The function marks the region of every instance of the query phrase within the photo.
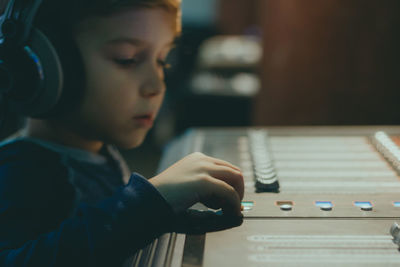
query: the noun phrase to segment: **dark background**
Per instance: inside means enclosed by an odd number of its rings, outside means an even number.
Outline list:
[[[399,124],[400,76],[400,1],[395,0],[215,0],[183,0],[183,33],[174,52],[170,58],[173,68],[168,72],[167,79],[168,92],[164,106],[156,125],[149,135],[144,145],[137,149],[124,152],[134,169],[147,175],[154,173],[164,145],[190,127],[205,126],[301,125],[370,125]],[[257,95],[251,98],[211,95],[199,97],[190,90],[190,80],[196,71],[199,47],[204,40],[217,35],[236,35],[257,36],[262,39],[263,57],[256,71],[261,81],[261,90]],[[21,119],[10,113],[1,131],[1,137],[5,137],[22,125]]]
[[[197,111],[186,112],[184,116],[178,111],[178,123],[175,128],[178,132],[191,126],[210,125],[369,125],[400,124],[399,100],[400,96],[400,14],[400,0],[323,0],[220,0],[214,2],[214,21],[203,27],[194,27],[190,24],[185,24],[177,70],[171,89],[177,88],[171,102],[177,111],[182,109],[186,102],[191,103],[187,81],[189,74],[195,67],[196,49],[201,41],[214,34],[231,35],[257,35],[262,38],[264,55],[258,70],[262,84],[261,92],[252,99],[248,116],[244,121],[243,115],[233,114],[229,117],[215,119],[219,113],[209,114],[203,109],[197,107]],[[218,102],[217,98],[201,102],[205,104]],[[188,5],[197,0],[183,0]],[[221,111],[226,110],[221,103]],[[196,119],[203,116],[202,122]]]

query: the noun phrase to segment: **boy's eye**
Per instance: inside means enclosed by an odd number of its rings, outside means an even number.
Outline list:
[[[135,64],[139,62],[138,61],[136,58],[130,58],[128,59],[115,59],[114,61],[119,65],[127,67]]]
[[[131,67],[131,66],[139,64],[139,60],[136,58],[131,58],[127,59],[115,59],[114,61],[119,65],[123,67]],[[171,65],[164,60],[157,60],[157,64],[164,69],[168,69],[171,68]]]

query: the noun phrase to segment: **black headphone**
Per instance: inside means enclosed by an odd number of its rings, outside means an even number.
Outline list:
[[[7,6],[3,17],[0,21],[1,36],[0,39],[0,94],[12,111],[25,116],[36,117],[46,117],[53,110],[59,102],[65,86],[66,76],[72,75],[65,75],[65,65],[56,50],[54,44],[47,35],[32,24],[43,1],[41,0],[10,0]]]

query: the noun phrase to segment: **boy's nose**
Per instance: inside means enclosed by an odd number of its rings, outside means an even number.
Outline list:
[[[158,95],[165,91],[165,85],[163,77],[159,77],[159,75],[148,76],[147,78],[141,89],[141,93],[143,97],[150,97]]]

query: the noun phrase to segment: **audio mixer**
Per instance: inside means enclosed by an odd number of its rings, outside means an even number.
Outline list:
[[[200,128],[190,130],[168,146],[160,164],[160,172],[184,156],[193,152],[199,152],[231,162],[242,169],[245,181],[245,195],[242,203],[244,218],[243,225],[232,229],[200,235],[166,234],[133,257],[127,266],[228,266],[232,267],[287,266],[400,266],[400,254],[399,250],[400,230],[393,222],[400,221],[400,127],[272,127],[268,128]]]

